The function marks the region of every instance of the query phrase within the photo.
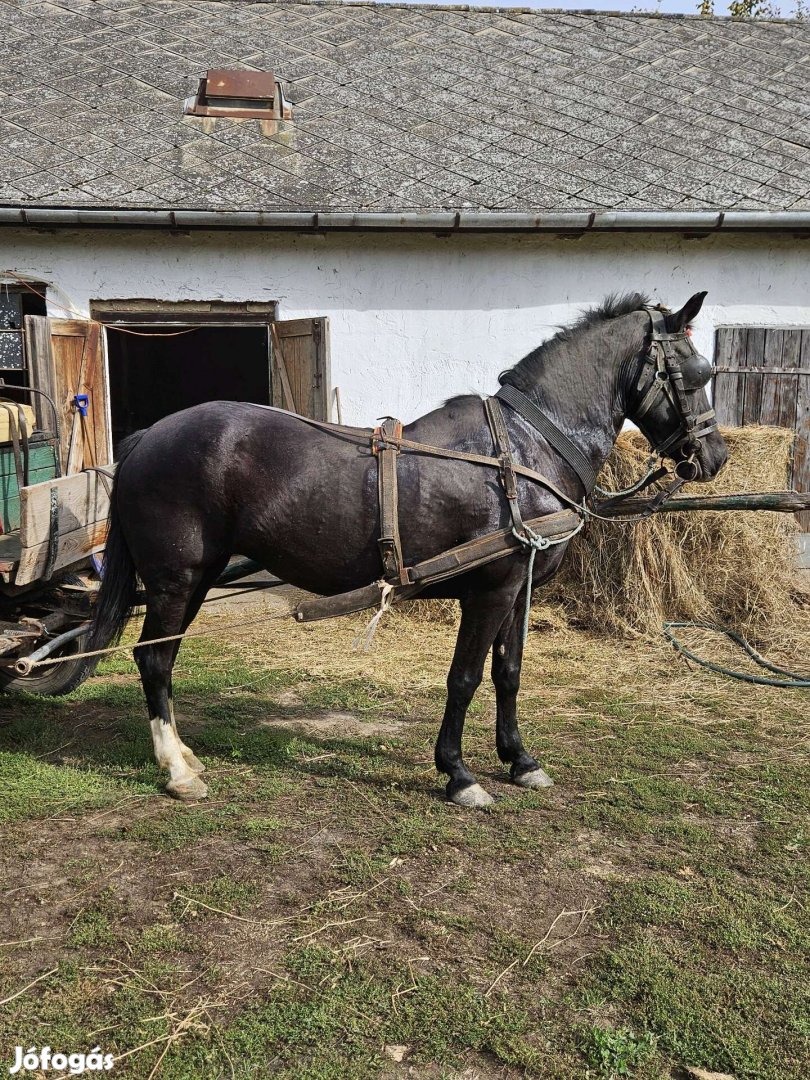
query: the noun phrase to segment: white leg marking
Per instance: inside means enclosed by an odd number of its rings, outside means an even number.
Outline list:
[[[200,773],[205,771],[206,767],[196,756],[191,748],[186,745],[182,740],[179,734],[176,724],[173,703],[171,700],[169,704],[171,719],[171,726],[180,748],[182,754],[190,768],[196,773]]]
[[[207,788],[190,766],[183,755],[180,742],[171,723],[165,723],[160,717],[151,719],[151,728],[156,759],[159,766],[169,771],[170,779],[166,789],[168,793],[182,800],[193,800],[204,798],[207,793]]]

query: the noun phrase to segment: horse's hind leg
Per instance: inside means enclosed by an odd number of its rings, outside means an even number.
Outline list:
[[[496,693],[496,748],[501,761],[511,766],[510,775],[513,782],[520,787],[535,789],[552,786],[553,782],[536,761],[524,748],[517,724],[517,700],[523,656],[523,622],[525,607],[525,591],[514,606],[512,611],[502,625],[494,642],[492,658],[492,678]]]
[[[185,631],[197,615],[208,592],[228,562],[227,558],[222,558],[217,564],[208,569],[194,591],[186,609],[182,624],[181,631]],[[169,689],[169,708],[172,729],[186,763],[197,774],[202,773],[206,767],[196,756],[191,748],[185,744],[179,734],[175,719],[171,682]],[[171,661],[171,671],[175,663],[182,642],[179,640],[174,643],[174,649]]]
[[[179,740],[174,722],[172,702],[172,670],[179,646],[178,640],[136,648],[135,656],[148,706],[156,759],[160,767],[168,770],[170,775],[166,789],[168,793],[182,800],[204,799],[208,789],[198,775],[200,764],[189,749]],[[147,612],[140,640],[148,640],[183,633],[196,613],[210,583],[211,571],[202,574],[187,571],[184,581],[147,589]]]

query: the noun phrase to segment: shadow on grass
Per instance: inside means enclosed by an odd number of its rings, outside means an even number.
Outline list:
[[[185,669],[175,681],[175,699],[182,711],[177,718],[183,737],[208,764],[213,782],[218,783],[218,767],[240,765],[265,778],[274,773],[289,779],[309,775],[325,779],[346,779],[384,789],[401,782],[415,768],[413,748],[399,750],[397,740],[378,734],[349,736],[319,736],[303,729],[321,713],[353,706],[364,710],[369,720],[376,720],[380,698],[389,695],[384,687],[361,687],[354,681],[317,686],[300,694],[300,672],[265,672],[260,690],[242,692],[242,687],[257,675],[236,661],[218,670],[208,667],[200,651],[196,657],[185,657]],[[104,803],[124,794],[159,791],[166,779],[155,763],[149,726],[139,681],[113,682],[102,677],[91,680],[71,695],[56,699],[28,695],[0,698],[0,747],[4,776],[15,783],[14,807],[6,806],[5,820],[37,816],[57,805],[65,807]],[[290,706],[273,699],[279,691],[294,685],[302,703]],[[119,675],[120,660],[108,675]],[[279,718],[280,726],[274,727],[267,717]],[[219,795],[235,788],[220,785]]]

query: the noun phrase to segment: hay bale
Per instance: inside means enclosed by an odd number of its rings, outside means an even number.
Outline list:
[[[798,616],[794,515],[759,512],[693,512],[657,515],[648,521],[634,524],[591,521],[571,545],[561,570],[538,599],[561,604],[574,625],[595,631],[635,635],[658,634],[664,618],[720,621],[751,633],[794,622]],[[718,479],[707,484],[692,485],[686,490],[703,495],[785,489],[793,434],[782,428],[752,426],[722,431],[729,446],[729,462]],[[626,487],[644,473],[648,450],[640,432],[622,433],[600,477],[599,485],[613,490]]]

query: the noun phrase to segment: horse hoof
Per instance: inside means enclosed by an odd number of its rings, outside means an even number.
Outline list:
[[[467,808],[482,809],[486,808],[493,804],[494,800],[477,782],[450,794],[448,799],[456,805]]]
[[[190,749],[185,749],[181,752],[185,762],[192,771],[199,774],[205,771],[206,767],[196,756]]]
[[[206,798],[208,793],[208,789],[206,784],[195,776],[190,779],[179,781],[170,781],[166,787],[166,792],[174,798],[184,802],[194,802]]]
[[[527,789],[536,790],[553,786],[554,782],[550,776],[540,767],[528,772],[513,777],[513,783],[518,786]]]

